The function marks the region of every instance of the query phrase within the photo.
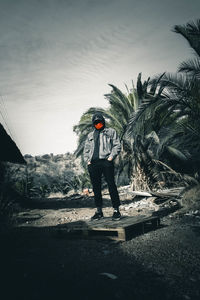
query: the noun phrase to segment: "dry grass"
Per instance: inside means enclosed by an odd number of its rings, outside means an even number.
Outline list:
[[[186,188],[183,192],[182,195],[181,204],[184,210],[199,210],[200,208],[200,184],[194,186]]]

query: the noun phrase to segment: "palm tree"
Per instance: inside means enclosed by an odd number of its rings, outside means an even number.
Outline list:
[[[162,78],[165,76],[165,72],[152,80],[148,80],[148,83],[145,87],[145,92],[141,93],[137,93],[140,95],[139,107],[130,117],[125,135],[126,138],[132,141],[131,145],[132,149],[132,164],[133,168],[132,173],[132,183],[134,189],[149,189],[153,187],[160,187],[161,182],[163,183],[164,179],[161,175],[160,171],[154,161],[159,158],[159,150],[160,139],[159,134],[162,128],[167,125],[172,118],[170,115],[170,111],[166,115],[166,95],[162,94],[165,87],[165,83],[161,83]],[[166,134],[163,131],[163,138]]]
[[[138,109],[131,117],[128,125],[126,134],[134,139],[134,148],[133,155],[135,158],[135,164],[138,168],[137,172],[142,171],[146,181],[152,185],[154,181],[161,180],[160,175],[166,174],[163,178],[166,182],[166,175],[176,174],[178,179],[182,178],[175,171],[184,173],[194,174],[200,166],[198,155],[200,148],[200,77],[199,79],[200,69],[200,21],[195,22],[191,22],[184,26],[175,26],[174,31],[183,35],[188,41],[190,45],[194,50],[196,56],[195,59],[184,62],[179,66],[178,74],[164,74],[155,76],[149,83],[150,91],[146,95]],[[150,147],[152,142],[157,145]],[[149,135],[154,138],[149,139]],[[159,171],[162,166],[162,172]],[[174,170],[170,167],[173,165]],[[153,90],[153,95],[150,94]]]
[[[166,91],[171,99],[172,100],[171,105],[173,105],[178,112],[178,120],[175,127],[179,127],[183,132],[184,136],[180,149],[183,153],[187,151],[187,155],[188,159],[187,164],[190,165],[190,170],[194,172],[198,170],[200,166],[199,154],[200,148],[200,19],[195,22],[189,22],[185,25],[177,25],[173,28],[175,32],[180,34],[186,39],[193,50],[196,57],[181,63],[178,69],[178,74],[174,75],[170,74],[166,74],[162,81],[166,83]]]

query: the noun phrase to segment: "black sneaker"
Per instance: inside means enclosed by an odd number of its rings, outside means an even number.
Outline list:
[[[120,212],[116,210],[117,211],[114,211],[112,218],[112,220],[120,220],[121,216]]]
[[[103,218],[103,212],[95,212],[94,216],[91,217],[91,220],[101,220],[99,219]]]

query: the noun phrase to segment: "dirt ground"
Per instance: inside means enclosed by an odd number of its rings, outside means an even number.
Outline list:
[[[10,229],[1,231],[1,291],[2,299],[36,300],[41,299],[79,299],[83,300],[98,299],[186,299],[200,299],[200,217],[198,211],[181,214],[177,213],[177,203],[174,199],[163,203],[156,204],[155,197],[135,197],[126,190],[121,190],[120,194],[122,215],[127,216],[161,214],[161,226],[156,230],[141,234],[126,242],[118,242],[107,240],[70,239],[65,236],[47,235],[41,230],[35,232],[34,228],[50,227],[78,220],[88,220],[93,214],[95,210],[92,196],[75,195],[65,198],[34,199],[25,205],[22,210],[17,213],[15,220],[15,227],[21,227],[21,230]],[[108,195],[105,190],[104,197],[104,215],[108,217],[112,215],[111,203]],[[33,229],[28,231],[22,230],[25,226]]]

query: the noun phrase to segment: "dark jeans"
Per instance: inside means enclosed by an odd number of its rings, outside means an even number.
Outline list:
[[[88,170],[90,175],[91,183],[92,183],[96,207],[102,207],[102,201],[101,186],[102,174],[103,174],[108,185],[108,187],[113,207],[116,208],[120,205],[120,201],[116,185],[114,179],[114,165],[113,161],[109,161],[105,159],[100,159],[100,160],[93,162],[89,165],[88,166]]]

